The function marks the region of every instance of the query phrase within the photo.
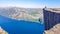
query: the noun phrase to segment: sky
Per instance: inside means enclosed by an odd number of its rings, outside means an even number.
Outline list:
[[[18,7],[31,8],[44,8],[45,6],[51,8],[59,8],[60,6],[60,0],[0,0],[0,7],[10,7],[10,6],[14,7]]]
[[[49,8],[60,8],[60,0],[41,0],[42,4],[42,7],[46,7],[45,6]]]

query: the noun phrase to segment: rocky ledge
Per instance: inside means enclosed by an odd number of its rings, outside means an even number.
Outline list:
[[[7,32],[0,27],[0,34],[9,34]]]
[[[45,31],[45,34],[60,34],[60,24],[55,25],[54,27],[49,30]]]

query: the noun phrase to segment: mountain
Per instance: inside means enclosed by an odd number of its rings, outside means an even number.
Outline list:
[[[18,20],[24,20],[29,21],[40,22],[38,20],[39,18],[43,18],[42,9],[40,8],[25,8],[13,7],[3,7],[5,8],[0,8],[0,15],[5,16],[9,18],[10,18]]]

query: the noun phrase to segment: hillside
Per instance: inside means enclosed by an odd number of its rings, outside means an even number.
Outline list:
[[[25,8],[13,7],[3,7],[5,8],[0,8],[0,15],[8,17],[13,19],[20,20],[25,20],[32,21],[39,22],[38,19],[43,17],[42,14],[42,9],[40,8]]]

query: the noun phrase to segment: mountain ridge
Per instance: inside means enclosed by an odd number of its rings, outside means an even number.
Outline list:
[[[12,18],[12,19],[16,19],[16,20],[28,20],[28,21],[38,21],[39,18],[43,18],[41,17],[42,16],[42,9],[39,8],[37,9],[37,8],[20,8],[20,7],[5,7],[5,8],[0,8],[0,15],[6,16],[6,17]],[[38,16],[38,15],[41,15],[41,16]],[[35,18],[34,17],[35,17]],[[37,18],[38,17],[38,18]],[[37,18],[37,19],[36,18]]]

